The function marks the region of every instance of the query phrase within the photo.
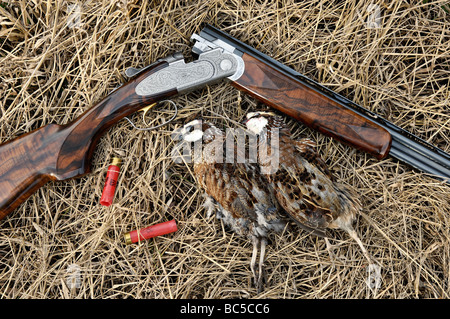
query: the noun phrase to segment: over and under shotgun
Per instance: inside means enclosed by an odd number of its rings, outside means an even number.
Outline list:
[[[195,42],[192,50],[197,60],[186,64],[183,57],[178,53],[157,61],[141,70],[129,69],[130,80],[72,122],[65,125],[50,124],[0,145],[0,219],[5,217],[48,181],[74,178],[89,173],[92,154],[102,133],[118,121],[150,104],[227,79],[235,87],[246,92],[257,99],[322,133],[381,159],[390,155],[420,170],[450,183],[450,155],[360,106],[223,32],[211,26],[206,26],[199,35],[195,34],[191,37]]]

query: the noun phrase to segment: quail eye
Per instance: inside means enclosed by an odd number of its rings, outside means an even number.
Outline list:
[[[190,126],[187,128],[187,132],[190,133],[193,131],[194,131],[194,126]]]

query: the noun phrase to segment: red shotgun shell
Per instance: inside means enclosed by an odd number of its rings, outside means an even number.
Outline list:
[[[114,196],[121,165],[122,161],[120,158],[113,158],[111,163],[108,169],[107,173],[104,187],[100,201],[100,204],[104,206],[111,206]]]
[[[171,220],[169,221],[153,225],[139,230],[135,230],[124,234],[124,239],[126,244],[130,244],[149,239],[154,237],[171,233],[177,231],[177,226],[175,220]]]

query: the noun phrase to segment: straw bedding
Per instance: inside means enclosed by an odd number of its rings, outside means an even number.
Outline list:
[[[309,235],[295,227],[279,235],[273,235],[267,251],[267,287],[260,295],[252,285],[249,264],[252,248],[251,243],[230,233],[218,220],[207,218],[190,167],[172,160],[171,151],[175,143],[171,136],[173,130],[199,115],[224,128],[235,127],[248,111],[266,107],[223,82],[172,100],[181,108],[175,121],[155,131],[145,132],[135,130],[125,121],[121,121],[103,135],[96,149],[90,174],[75,180],[48,183],[0,223],[0,296],[4,298],[414,298],[448,298],[450,294],[450,187],[390,158],[380,161],[306,128],[294,121],[289,121],[295,137],[309,136],[315,140],[326,162],[342,182],[356,188],[365,209],[355,224],[367,250],[382,263],[378,283],[358,246],[343,232],[331,231],[334,259],[322,239]],[[122,72],[129,67],[142,67],[175,51],[181,51],[189,58],[191,34],[200,31],[201,23],[210,23],[450,153],[449,71],[450,67],[450,10],[445,1],[384,2],[358,1],[226,1],[222,0],[186,1],[18,1],[0,2],[0,138],[2,142],[50,123],[66,124],[77,117],[126,80]],[[172,219],[177,220],[178,232],[127,247],[123,242],[122,233]],[[107,167],[113,155],[124,160],[113,205],[105,208],[99,204]],[[159,120],[170,113],[162,108],[148,117]],[[139,114],[131,118],[143,126]]]

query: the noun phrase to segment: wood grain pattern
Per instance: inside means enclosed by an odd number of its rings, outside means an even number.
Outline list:
[[[167,62],[160,62],[151,67],[110,94],[71,123],[64,125],[50,124],[0,145],[0,220],[16,208],[38,189],[50,180],[63,180],[81,176],[90,172],[90,162],[93,152],[102,133],[121,119],[148,105],[178,93],[176,90],[168,91],[158,95],[148,96],[140,96],[135,93],[135,88],[137,84],[152,73],[167,66]]]
[[[308,87],[296,80],[265,64],[252,56],[244,53],[243,58],[245,65],[245,72],[239,79],[232,83],[235,87],[246,92],[266,104],[282,112],[303,123],[309,127],[358,149],[366,152],[381,160],[388,155],[391,144],[391,137],[388,131],[376,124],[367,120],[342,106],[338,103]]]

